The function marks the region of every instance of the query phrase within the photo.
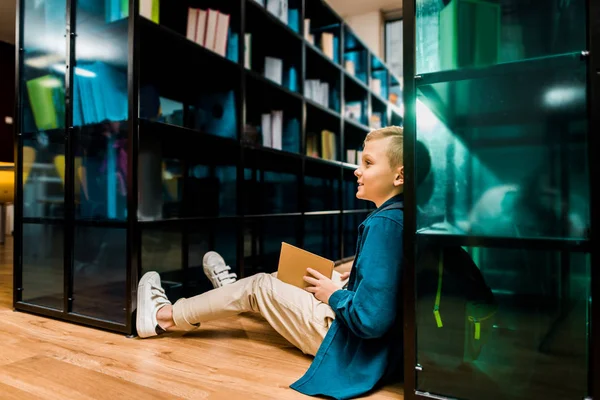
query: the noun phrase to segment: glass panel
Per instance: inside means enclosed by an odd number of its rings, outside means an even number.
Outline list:
[[[341,171],[340,166],[326,163],[321,163],[307,158],[305,165],[304,189],[305,191],[305,211],[309,212],[316,211],[325,211],[338,210],[340,207],[340,177]]]
[[[341,259],[340,238],[340,215],[327,215],[325,216],[306,216],[304,228],[304,249],[311,252],[334,261]]]
[[[542,64],[519,75],[492,75],[471,79],[422,85],[419,90],[426,96],[417,101],[417,138],[420,143],[416,157],[418,180],[417,201],[421,212],[416,220],[418,229],[429,232],[511,237],[586,238],[589,221],[589,197],[586,144],[587,126],[586,120],[585,65],[578,59],[566,57],[563,66]]]
[[[578,52],[585,48],[585,14],[586,4],[585,0],[560,1],[534,0],[525,2],[517,0],[482,1],[464,0],[455,0],[447,3],[435,0],[416,0],[416,64],[418,74],[469,67],[476,67],[553,55],[569,52]]]
[[[588,255],[522,249],[469,248],[464,251],[459,247],[446,248],[418,246],[417,279],[417,358],[422,370],[417,373],[417,390],[458,398],[479,398],[483,392],[488,399],[548,399],[585,398],[587,386],[587,369],[588,315],[591,299],[590,259]],[[440,254],[445,254],[440,267]],[[434,309],[439,304],[437,319]]]
[[[277,270],[281,247],[281,243],[284,242],[299,247],[299,234],[301,227],[302,221],[301,217],[272,217],[268,218],[247,220],[244,232],[244,263],[245,277],[256,273],[263,272],[271,273]]]
[[[75,226],[74,236],[73,312],[83,315],[123,324],[126,324],[126,278],[127,258],[126,248],[127,238],[125,229],[105,228]]]
[[[115,21],[127,16],[128,12],[127,7],[111,7],[111,2],[100,0],[77,0],[76,17],[77,34],[75,52],[75,69],[73,77],[73,125],[78,128],[74,131],[75,145],[74,163],[75,205],[75,215],[77,219],[112,220],[125,220],[127,215],[127,172],[128,104],[127,71],[128,62],[127,47],[128,41],[126,20]]]
[[[64,138],[65,110],[65,82],[66,42],[64,37],[66,21],[66,2],[58,0],[37,1],[24,0],[22,57],[23,67],[20,77],[23,112],[22,129],[24,134],[23,165],[23,217],[61,218],[64,214]]]
[[[22,300],[28,303],[63,310],[64,277],[63,272],[64,228],[58,225],[23,223],[23,258],[22,263],[23,291]]]
[[[142,246],[141,250],[142,274],[151,271],[155,271],[159,273],[161,277],[161,283],[168,297],[172,302],[184,295],[183,256],[182,250],[183,236],[181,229],[157,228],[152,229],[144,229],[142,233]]]
[[[269,214],[288,213],[300,212],[300,205],[298,199],[298,189],[300,185],[300,177],[302,165],[302,159],[293,157],[278,152],[244,149],[244,162],[245,166],[244,173],[244,211],[246,215]]]
[[[237,219],[215,219],[215,220],[203,222],[200,224],[194,224],[189,236],[189,251],[188,268],[186,281],[187,291],[186,296],[192,296],[205,291],[212,289],[213,287],[203,271],[203,257],[209,251],[215,251],[222,256],[226,264],[231,267],[231,272],[237,273],[238,279],[240,276],[240,267],[237,255],[239,231],[241,230],[240,221]]]

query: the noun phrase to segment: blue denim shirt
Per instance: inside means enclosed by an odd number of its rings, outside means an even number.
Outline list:
[[[303,377],[289,387],[307,395],[323,395],[338,399],[347,399],[360,396],[391,379],[401,379],[403,358],[403,315],[401,285],[403,254],[403,211],[399,209],[381,210],[387,205],[404,200],[401,194],[387,201],[365,219],[359,227],[356,254],[347,290],[338,290],[331,295],[329,303],[336,316],[311,365]]]

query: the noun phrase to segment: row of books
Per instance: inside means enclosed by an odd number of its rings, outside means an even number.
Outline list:
[[[337,160],[337,139],[335,134],[328,130],[321,130],[320,136],[315,133],[308,133],[306,139],[306,155],[313,157],[329,160]]]
[[[284,120],[284,114],[282,110],[273,110],[269,113],[265,113],[261,114],[261,128],[262,146],[279,150],[283,150],[298,153],[300,146],[300,121],[296,118],[289,118]]]
[[[330,96],[329,91],[329,85],[327,82],[323,82],[317,79],[306,79],[304,87],[305,97],[310,99],[325,107],[329,107],[329,100]]]
[[[362,159],[362,153],[364,153],[360,150],[352,149],[347,149],[346,152],[346,162],[350,164],[358,165],[361,163]]]
[[[213,9],[202,9],[189,7],[188,10],[188,16],[186,34],[187,38],[224,57],[227,55],[227,43],[229,32],[230,15]]]
[[[272,14],[276,17],[283,23],[287,25],[295,32],[299,33],[299,9],[288,8],[288,0],[266,0],[266,6],[265,4],[265,0],[254,0],[258,3],[264,7]]]
[[[129,13],[129,0],[105,0],[104,7],[105,21],[108,23],[128,17]],[[158,24],[159,23],[160,9],[160,0],[139,0],[139,11],[140,15]]]

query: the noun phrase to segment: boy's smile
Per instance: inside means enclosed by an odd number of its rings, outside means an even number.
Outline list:
[[[391,167],[387,152],[391,139],[390,137],[367,141],[365,145],[361,162],[359,166],[354,173],[357,178],[358,186],[356,196],[357,198],[374,202],[378,207],[390,198],[402,192],[402,187],[404,180],[402,165],[396,168]]]

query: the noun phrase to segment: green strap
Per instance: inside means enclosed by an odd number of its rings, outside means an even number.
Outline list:
[[[480,322],[475,322],[475,332],[474,336],[475,340],[480,340]]]
[[[438,285],[433,313],[438,327],[439,328],[443,327],[441,316],[439,310],[440,306],[442,286],[443,264],[443,255],[440,251],[439,268],[438,281]]]

